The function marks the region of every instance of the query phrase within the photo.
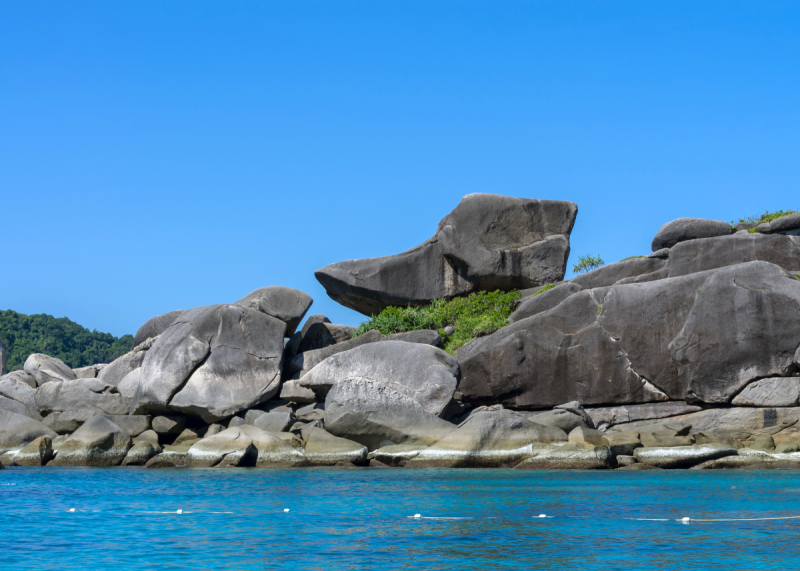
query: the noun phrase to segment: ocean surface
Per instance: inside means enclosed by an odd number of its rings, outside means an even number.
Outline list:
[[[686,517],[711,520],[800,516],[800,473],[769,471],[540,472],[504,470],[318,469],[269,470],[259,469],[155,470],[135,468],[14,468],[0,471],[0,567],[4,569],[255,569],[380,569],[459,570],[482,569],[693,569],[733,570],[788,569],[800,566],[800,519],[749,521],[675,521]]]

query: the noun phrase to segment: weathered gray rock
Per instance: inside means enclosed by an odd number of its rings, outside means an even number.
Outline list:
[[[782,217],[765,224],[761,224],[756,227],[756,231],[763,234],[770,234],[777,233],[791,235],[800,235],[800,212],[795,212],[795,213]]]
[[[800,237],[777,234],[767,235],[743,232],[731,235],[683,242],[678,244],[670,250],[669,265],[669,277],[676,277],[753,261],[765,261],[779,266],[786,270],[797,270],[800,266]]]
[[[615,457],[606,446],[580,448],[568,446],[556,447],[534,448],[531,457],[514,466],[515,469],[578,469],[583,470],[606,469],[612,469],[616,467]]]
[[[736,448],[724,445],[703,444],[705,445],[667,447],[646,447],[634,449],[634,455],[639,463],[650,465],[660,468],[684,468],[726,456],[733,456],[737,454]]]
[[[280,373],[283,367],[283,340],[286,323],[256,310],[233,305],[215,305],[196,308],[183,313],[164,331],[146,355],[141,368],[138,398],[134,397],[134,403],[154,412],[173,410],[199,416],[206,422],[213,422],[250,408],[268,400],[278,392],[280,385]]]
[[[135,437],[150,429],[151,421],[151,417],[146,415],[106,415],[110,420],[122,428],[133,437]]]
[[[665,259],[643,257],[630,259],[608,264],[597,269],[573,278],[567,283],[577,285],[584,290],[611,286],[623,280],[654,274],[666,266]]]
[[[784,376],[793,370],[800,345],[800,281],[772,263],[751,262],[696,274],[644,283],[613,285],[600,303],[592,289],[573,294],[555,308],[508,326],[491,335],[474,340],[456,351],[463,372],[459,389],[465,401],[477,405],[498,402],[511,408],[529,409],[540,408],[573,399],[585,405],[633,404],[684,399],[688,402],[726,403],[752,380],[770,376]]]
[[[189,445],[179,445],[177,446],[165,446],[162,452],[151,458],[145,465],[146,468],[180,468],[187,467],[188,463],[188,455]]]
[[[20,466],[45,466],[53,457],[53,453],[52,440],[49,436],[45,435],[37,438],[19,450],[15,455],[13,460],[15,465]]]
[[[325,405],[322,403],[313,403],[298,409],[295,414],[298,421],[307,423],[319,420],[324,420],[325,410]]]
[[[551,309],[559,304],[571,295],[582,290],[581,286],[570,281],[558,285],[553,288],[531,296],[523,298],[521,297],[519,305],[509,318],[508,322],[513,323]]]
[[[256,467],[292,467],[305,465],[306,461],[304,456],[302,450],[296,448],[276,435],[251,425],[245,425],[238,428],[250,438],[257,450]]]
[[[299,290],[281,286],[267,286],[253,291],[233,304],[255,310],[276,318],[286,323],[285,336],[291,337],[314,301],[310,296]]]
[[[585,427],[579,426],[571,431],[568,435],[568,441],[569,443],[578,447],[593,448],[605,446],[609,447],[609,441],[605,438],[604,434],[596,430]]]
[[[22,375],[8,374],[0,377],[0,408],[28,416],[38,421],[42,420],[35,401],[36,389],[32,387],[20,377],[24,377],[33,378],[23,372]]]
[[[762,435],[757,437],[749,444],[748,448],[753,450],[764,451],[770,451],[775,450],[776,446],[773,437],[770,435]]]
[[[438,348],[442,342],[441,338],[435,330],[416,330],[414,331],[403,332],[387,335],[383,340],[394,341],[403,341],[413,343],[418,343],[430,345]]]
[[[290,380],[283,383],[280,394],[280,398],[296,403],[301,404],[316,403],[318,399],[315,393],[310,389],[301,386],[299,380]]]
[[[394,256],[339,262],[318,270],[315,275],[332,299],[368,316],[375,315],[390,305],[399,306],[422,304],[438,298],[450,298],[475,291],[488,291],[527,288],[564,279],[569,248],[569,238],[577,212],[577,205],[567,202],[523,199],[484,194],[472,194],[464,197],[458,206],[440,222],[435,236],[421,245]]]
[[[454,425],[427,411],[415,400],[379,381],[357,377],[352,377],[337,381],[328,393],[324,408],[325,427],[332,434],[358,442],[374,450],[382,441],[390,440],[398,444],[409,444],[430,445],[440,440],[456,429]]]
[[[355,348],[370,343],[381,341],[383,339],[381,334],[377,330],[372,330],[356,338],[341,342],[321,349],[311,350],[299,354],[292,358],[288,365],[289,372],[300,374],[298,378],[302,378],[307,372],[326,359],[332,356]]]
[[[55,458],[49,465],[64,466],[115,466],[121,464],[132,445],[131,435],[101,414],[89,419],[61,445]]]
[[[152,429],[158,434],[164,435],[171,434],[178,435],[184,430],[186,423],[186,417],[182,415],[160,415],[152,418]]]
[[[23,370],[17,370],[6,374],[0,377],[0,385],[5,381],[13,380],[14,382],[19,381],[29,386],[34,389],[38,388],[35,378],[27,373]]]
[[[99,372],[107,365],[103,364],[96,364],[87,366],[73,369],[73,371],[77,378],[97,378]]]
[[[679,218],[661,226],[652,242],[652,252],[665,248],[671,248],[678,243],[690,240],[730,235],[734,232],[730,223],[714,220],[691,218]]]
[[[146,465],[148,461],[159,453],[157,448],[150,441],[140,441],[133,444],[122,462],[122,466],[142,466]]]
[[[177,436],[172,444],[174,445],[187,444],[192,444],[201,439],[202,430],[195,430],[188,428],[186,428]]]
[[[261,415],[251,424],[267,432],[274,433],[285,432],[295,423],[296,419],[294,415],[286,412],[269,412]]]
[[[367,460],[368,448],[358,443],[332,435],[321,427],[308,425],[310,426],[304,433],[305,442],[304,453],[306,462],[311,465],[331,466],[341,462],[351,462],[355,464],[365,464]]]
[[[319,321],[308,323],[312,319],[307,320],[298,338],[297,332],[292,339],[292,355],[309,351],[316,350],[347,341],[351,340],[357,328],[353,326],[343,325],[330,323],[325,316],[313,316]]]
[[[123,355],[101,369],[97,377],[100,380],[109,385],[118,386],[127,375],[134,370],[140,368],[147,353],[147,350],[138,350],[134,350]]]
[[[542,413],[531,413],[519,412],[535,423],[547,426],[553,426],[562,430],[567,434],[577,427],[581,426],[590,428],[582,417],[566,410],[556,409]]]
[[[456,353],[461,369],[462,376],[459,388],[465,402],[477,405],[500,403],[507,407],[519,409],[540,409],[575,400],[585,405],[617,403],[631,403],[667,400],[667,396],[651,385],[633,369],[620,342],[603,329],[600,318],[604,308],[594,296],[594,290],[585,290],[574,294],[552,309],[510,325],[491,335],[479,338],[461,347]]]
[[[617,455],[616,458],[617,463],[620,468],[633,465],[638,463],[635,457],[631,455]]]
[[[337,381],[355,377],[379,381],[389,388],[418,402],[426,412],[439,416],[445,413],[452,400],[459,379],[459,366],[455,359],[440,349],[428,345],[398,341],[384,341],[364,345],[328,358],[306,374],[300,381],[301,386],[311,389],[320,395],[326,394]]]
[[[187,452],[187,464],[191,467],[221,467],[254,466],[257,460],[258,452],[251,438],[237,426],[223,431],[213,436],[195,442]]]
[[[412,444],[387,444],[369,453],[370,460],[376,460],[387,466],[405,466],[407,462],[418,455],[427,446],[423,446]]]
[[[605,437],[608,443],[608,446],[614,456],[624,455],[631,456],[634,450],[642,446],[639,433],[640,432],[631,430],[612,433],[605,433]]]
[[[137,436],[133,438],[133,443],[135,444],[139,442],[147,442],[151,443],[154,447],[159,448],[160,446],[159,435],[155,431],[151,429],[143,432]]]
[[[791,407],[800,405],[800,377],[773,377],[756,381],[748,385],[731,401],[733,405],[742,406],[775,407]]]
[[[134,337],[133,346],[135,347],[143,343],[148,339],[157,337],[169,327],[175,319],[185,312],[182,310],[175,310],[152,318],[146,322],[139,328]]]
[[[35,402],[41,414],[45,416],[44,423],[51,427],[59,433],[66,433],[74,431],[82,424],[91,418],[98,415],[126,415],[131,407],[131,400],[119,394],[113,386],[106,384],[99,379],[77,379],[72,381],[52,382],[40,386],[35,395]]]
[[[685,446],[690,446],[696,443],[694,438],[690,433],[692,425],[674,422],[663,422],[638,427],[639,436],[642,446],[659,448]],[[614,429],[616,433],[628,431]]]
[[[566,442],[568,436],[561,430],[554,427],[539,425],[514,412],[500,409],[475,411],[453,432],[409,461],[407,467],[510,467],[533,455],[533,445],[549,444],[557,442]]]
[[[24,366],[24,371],[36,379],[37,385],[41,386],[46,383],[54,381],[62,381],[73,380],[77,378],[74,372],[65,364],[60,359],[43,354],[32,354],[26,360]]]
[[[628,405],[609,407],[590,408],[586,410],[598,428],[604,430],[615,425],[642,420],[649,420],[665,418],[700,411],[701,407],[693,405],[688,405],[683,401],[672,401],[668,402],[635,405]]]

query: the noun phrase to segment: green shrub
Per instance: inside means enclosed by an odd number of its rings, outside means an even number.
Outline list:
[[[751,217],[742,218],[737,221],[732,221],[731,223],[733,227],[738,223],[760,224],[764,223],[768,223],[779,218],[795,213],[797,211],[789,210],[784,211],[780,209],[779,211],[773,212],[766,211],[763,214]]]
[[[581,274],[598,268],[606,264],[604,261],[599,255],[593,257],[591,254],[587,254],[579,257],[579,262],[573,266],[573,272],[577,274]]]
[[[619,261],[624,261],[628,260],[635,259],[643,258],[645,256],[639,255],[633,255],[635,256],[631,256],[624,258],[621,260]]]
[[[532,295],[531,297],[534,297],[538,295],[556,287],[556,285],[554,284],[547,284],[533,294]]]
[[[520,298],[517,290],[509,292],[478,292],[462,297],[455,298],[449,301],[438,299],[425,306],[389,307],[376,316],[361,323],[353,335],[354,338],[374,328],[384,335],[416,330],[433,329],[445,340],[443,349],[452,355],[458,348],[477,337],[489,334],[508,324],[508,318],[514,310],[515,302]],[[453,326],[455,331],[450,337],[446,336],[443,330],[448,326]]]

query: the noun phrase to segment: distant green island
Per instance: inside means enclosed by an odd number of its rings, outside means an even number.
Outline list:
[[[42,353],[58,358],[72,368],[76,368],[98,363],[108,363],[131,350],[133,345],[133,335],[125,335],[118,338],[109,333],[91,331],[65,317],[57,318],[46,314],[26,315],[10,310],[0,311],[0,341],[6,349],[8,357],[7,366],[9,371],[21,369],[27,357],[34,353]]]

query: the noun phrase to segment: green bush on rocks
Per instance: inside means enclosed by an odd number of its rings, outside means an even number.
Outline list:
[[[451,300],[437,299],[425,306],[389,307],[376,316],[361,323],[353,335],[354,338],[374,328],[384,335],[417,330],[434,329],[444,340],[444,350],[451,354],[457,349],[474,338],[489,334],[507,325],[510,316],[519,297],[519,292],[515,290],[508,292],[478,292]],[[449,337],[443,329],[451,325],[455,330]]]

